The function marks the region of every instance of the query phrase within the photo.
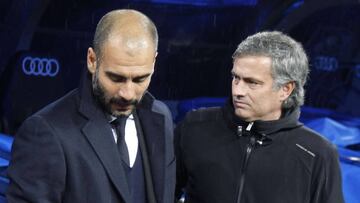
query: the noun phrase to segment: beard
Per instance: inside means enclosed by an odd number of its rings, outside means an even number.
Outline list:
[[[115,110],[117,109],[112,109],[112,105],[114,104],[120,106],[131,106],[132,111],[133,110],[139,102],[137,99],[129,100],[125,100],[124,98],[118,97],[113,97],[108,94],[104,87],[99,80],[99,67],[97,67],[96,70],[95,74],[92,81],[93,93],[95,97],[95,98],[105,112],[115,117],[123,116],[127,116],[132,112],[123,111]]]

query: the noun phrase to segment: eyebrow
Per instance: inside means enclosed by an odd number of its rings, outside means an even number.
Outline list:
[[[120,74],[109,71],[106,71],[105,74],[112,77],[117,77],[126,79],[128,78]],[[137,76],[131,79],[136,79],[145,78],[149,77],[152,73],[145,73],[147,74]]]
[[[257,82],[261,84],[265,83],[261,80],[257,78],[251,77],[241,77],[233,71],[231,71],[231,75],[234,76],[236,76],[242,79],[242,80],[249,81],[249,80]]]
[[[150,76],[151,74],[152,73],[148,73],[146,74],[134,77],[133,79],[137,79],[146,78]]]

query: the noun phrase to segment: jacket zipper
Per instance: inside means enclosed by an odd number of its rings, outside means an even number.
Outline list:
[[[245,158],[244,158],[242,167],[240,177],[238,194],[237,199],[237,203],[241,203],[242,192],[243,192],[245,180],[245,175],[247,166],[249,159],[250,156],[254,148],[256,140],[254,136],[252,136],[250,137],[250,141],[247,145],[246,149],[246,153]],[[247,128],[248,132],[249,131],[251,130]],[[252,126],[252,123],[251,124]],[[250,127],[251,129],[251,126]]]

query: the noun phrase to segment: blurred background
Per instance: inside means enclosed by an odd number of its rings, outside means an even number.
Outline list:
[[[329,109],[351,116],[360,116],[360,109],[358,103],[360,96],[360,0],[329,0],[325,1],[315,0],[308,1],[290,0],[0,0],[0,85],[1,107],[0,112],[2,131],[13,134],[24,118],[78,85],[80,76],[86,65],[86,51],[91,44],[96,24],[103,14],[111,10],[121,8],[131,8],[144,12],[154,21],[158,28],[160,39],[156,71],[149,90],[158,98],[162,100],[176,101],[198,97],[227,97],[230,92],[230,71],[232,67],[231,56],[237,45],[247,36],[262,30],[280,30],[290,35],[303,44],[310,58],[311,68],[311,76],[307,86],[306,106]],[[51,76],[25,74],[21,67],[26,63],[26,57],[45,59],[56,61],[57,73]]]
[[[283,31],[302,43],[310,58],[311,72],[307,87],[306,101],[301,120],[307,123],[319,118],[324,120],[308,124],[328,136],[330,140],[351,153],[358,153],[359,148],[360,109],[359,105],[360,97],[360,0],[172,0],[0,0],[0,133],[12,136],[24,119],[42,107],[60,97],[78,85],[82,73],[85,69],[87,48],[91,45],[96,24],[105,13],[113,9],[128,8],[139,10],[149,16],[157,26],[159,34],[159,53],[156,64],[156,71],[149,90],[158,98],[165,101],[173,111],[175,121],[179,121],[187,110],[204,106],[220,105],[230,92],[232,60],[231,56],[237,45],[247,36],[263,30],[278,30]],[[28,72],[25,68],[31,60],[44,60],[51,65],[53,72],[44,75]],[[359,177],[346,192],[356,197],[356,192],[349,192],[360,187]],[[355,166],[360,159],[346,162]],[[360,202],[360,198],[351,200],[347,202]],[[359,154],[353,154],[349,157],[356,158]],[[333,127],[334,121],[338,126]]]

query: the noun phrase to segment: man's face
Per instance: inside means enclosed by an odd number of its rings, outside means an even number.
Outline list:
[[[246,121],[265,120],[276,120],[280,118],[281,114],[281,106],[283,101],[289,96],[288,87],[280,87],[277,91],[273,87],[274,82],[271,73],[271,60],[269,57],[261,56],[243,56],[234,60],[232,72],[233,79],[232,82],[232,100],[236,115],[240,118]]]
[[[116,46],[116,43],[111,43],[109,42],[104,44],[102,51],[102,57],[99,61],[91,47],[88,51],[88,68],[93,76],[93,90],[95,95],[105,110],[113,116],[128,115],[132,112],[136,105],[141,99],[148,87],[150,83],[154,68],[156,53],[152,47],[142,48],[139,52],[133,53],[126,51],[120,46]]]

